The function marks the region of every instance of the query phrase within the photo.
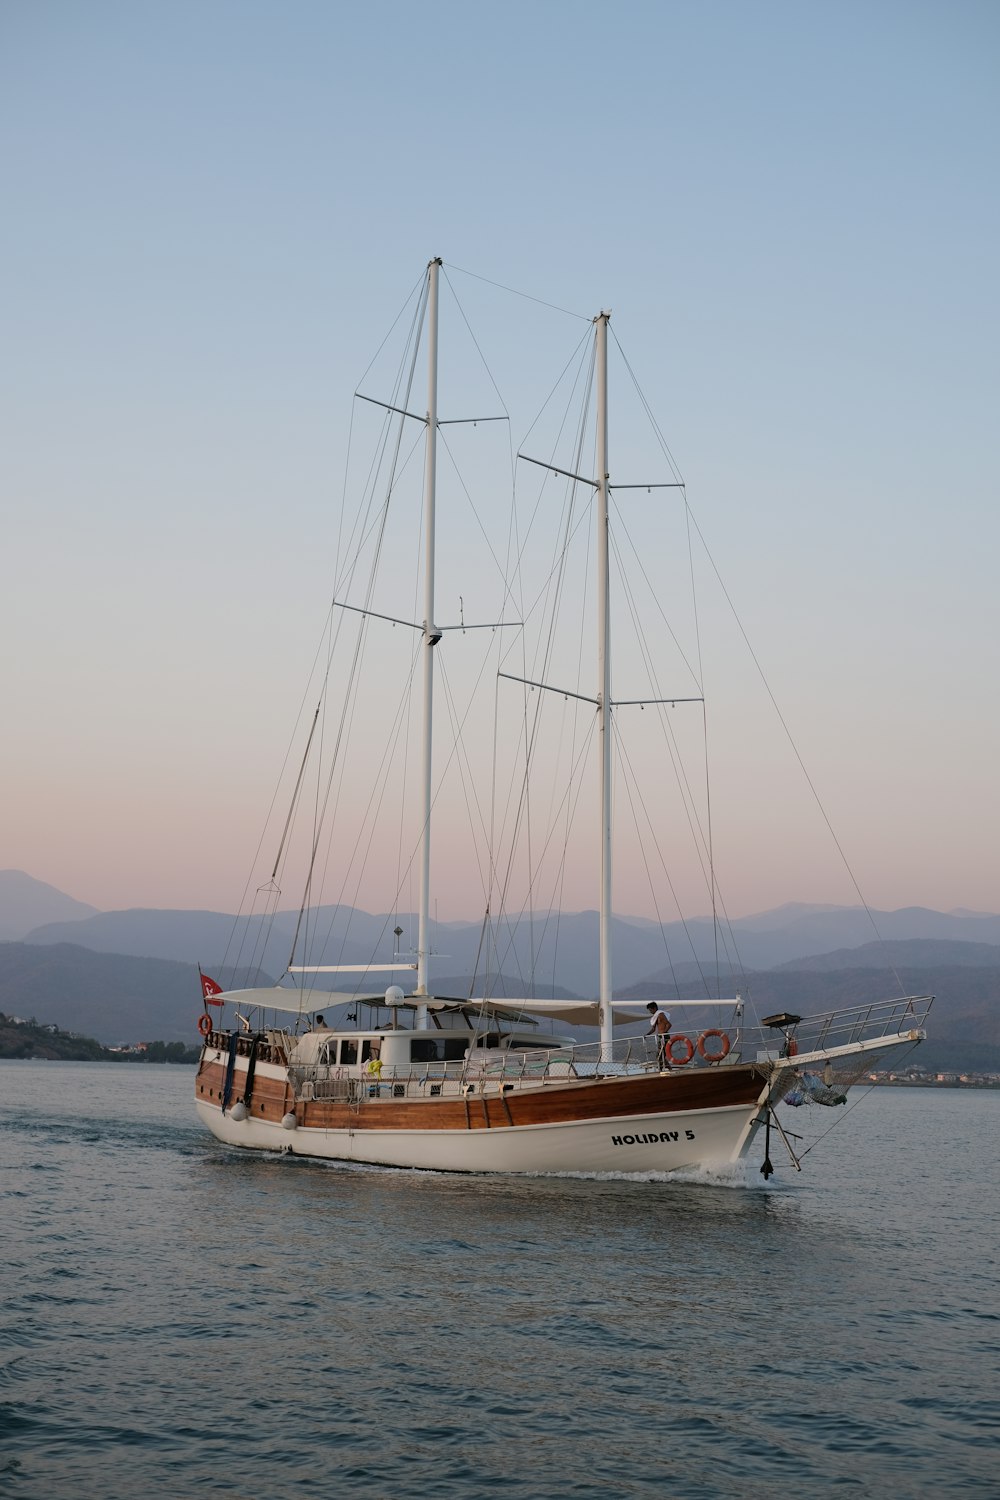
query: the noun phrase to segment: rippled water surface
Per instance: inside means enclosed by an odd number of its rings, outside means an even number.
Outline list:
[[[998,1093],[900,1090],[870,1093],[808,1157],[801,1177],[773,1155],[779,1177],[765,1190],[754,1163],[737,1182],[575,1178],[483,1179],[349,1167],[235,1153],[202,1134],[192,1114],[193,1069],[151,1066],[0,1063],[0,1230],[4,1285],[0,1324],[0,1490],[24,1498],[232,1495],[270,1500],[295,1495],[590,1497],[1000,1494],[1000,1318],[996,1274]],[[799,1111],[787,1120],[792,1129],[828,1127],[833,1111]]]

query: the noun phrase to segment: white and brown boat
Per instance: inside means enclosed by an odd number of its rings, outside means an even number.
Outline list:
[[[207,1036],[196,1082],[197,1112],[217,1137],[233,1146],[395,1166],[486,1172],[643,1172],[698,1168],[713,1171],[746,1157],[761,1126],[781,1128],[773,1106],[810,1076],[838,1103],[851,1076],[891,1047],[921,1039],[927,998],[891,1002],[800,1020],[779,1016],[779,1030],[711,1030],[698,1037],[697,1062],[663,1068],[648,1038],[617,1040],[607,1052],[600,1043],[539,1045],[539,1038],[518,1033],[518,1013],[459,1001],[431,1000],[432,1031],[398,1023],[351,1031],[309,1031],[297,1037],[284,1028],[250,1033],[214,1030]],[[672,1049],[680,1061],[693,1040],[674,1032]],[[389,993],[390,1014],[402,1014],[402,997]]]
[[[930,998],[906,997],[819,1016],[776,1015],[750,1026],[742,1000],[692,1000],[695,1027],[674,1026],[666,1047],[655,1035],[634,1034],[647,1006],[613,999],[611,966],[613,721],[621,702],[612,695],[609,607],[609,468],[607,454],[607,313],[595,318],[592,363],[596,393],[596,474],[589,480],[569,468],[542,467],[592,496],[596,551],[597,674],[592,697],[541,678],[500,669],[494,674],[530,692],[583,704],[599,770],[598,827],[600,903],[599,995],[593,1002],[500,997],[460,998],[436,994],[431,976],[431,829],[437,791],[432,774],[435,653],[447,629],[474,629],[435,624],[436,471],[439,430],[437,352],[440,261],[428,266],[413,340],[426,330],[428,386],[426,415],[410,412],[404,382],[384,406],[388,421],[424,424],[423,619],[417,623],[371,609],[385,517],[378,512],[379,542],[357,603],[348,602],[357,567],[346,568],[334,609],[358,624],[358,642],[337,652],[350,662],[345,702],[356,704],[365,632],[378,621],[412,628],[422,666],[420,803],[410,864],[419,872],[420,900],[415,953],[383,963],[375,952],[362,964],[290,963],[280,984],[223,991],[206,978],[202,1053],[195,1086],[198,1115],[218,1139],[232,1146],[347,1161],[464,1172],[639,1172],[721,1168],[745,1158],[763,1130],[763,1171],[769,1174],[772,1127],[796,1157],[774,1107],[788,1095],[831,1105],[883,1052],[921,1040]],[[315,975],[354,971],[370,987],[372,974],[409,971],[411,983],[348,993],[317,989]],[[315,893],[320,865],[332,863],[315,830],[310,831],[306,890]],[[624,701],[661,711],[689,699],[653,694]],[[384,502],[396,492],[401,442],[382,444],[393,457]],[[400,709],[393,744],[406,743],[410,721],[408,704]],[[565,1027],[597,1027],[599,1039],[577,1044]],[[342,769],[322,773],[327,805]],[[374,763],[373,748],[361,719],[362,752]],[[489,626],[494,633],[523,628],[504,619]],[[393,900],[399,895],[398,869],[387,881]],[[346,717],[333,737],[340,756]],[[492,849],[486,862],[491,873],[501,865]],[[542,1029],[545,1019],[564,1029],[558,1034]],[[370,546],[372,525],[357,532]],[[449,700],[449,720],[461,719]],[[295,938],[311,926],[304,917]]]

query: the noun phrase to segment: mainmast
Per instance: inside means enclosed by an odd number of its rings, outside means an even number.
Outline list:
[[[439,257],[428,264],[428,384],[424,495],[425,577],[423,634],[424,642],[423,745],[423,812],[416,994],[428,996],[430,942],[430,869],[432,788],[432,724],[434,667],[433,650],[441,636],[434,623],[436,459],[437,441],[438,283],[441,261]],[[427,1028],[428,1020],[426,1005],[419,1005],[417,1013],[417,1027]]]
[[[609,585],[607,398],[607,330],[610,313],[602,312],[596,318],[597,429],[596,481],[598,512],[597,545],[598,579],[598,724],[600,755],[601,879],[599,947],[600,959],[600,1019],[602,1054],[610,1058],[613,1033],[611,958],[612,878],[611,806],[612,790],[612,720]]]

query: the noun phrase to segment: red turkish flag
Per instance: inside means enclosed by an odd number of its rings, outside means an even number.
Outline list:
[[[222,987],[210,977],[200,972],[204,1003],[222,1007],[225,1001],[214,998],[223,994]]]

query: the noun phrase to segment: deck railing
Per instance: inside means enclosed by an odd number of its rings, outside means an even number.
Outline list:
[[[359,1101],[366,1097],[430,1097],[488,1092],[491,1087],[513,1087],[651,1072],[663,1067],[658,1037],[647,1035],[617,1039],[609,1045],[595,1042],[554,1049],[543,1048],[514,1051],[475,1049],[462,1061],[415,1063],[403,1067],[384,1064],[374,1072],[326,1064],[291,1065],[288,1072],[297,1098]],[[784,1026],[748,1027],[688,1037],[676,1030],[671,1034],[668,1054],[671,1070],[730,1066],[737,1063],[781,1064],[791,1057],[904,1037],[922,1031],[934,997],[917,995],[809,1016]],[[258,1058],[283,1062],[281,1037],[273,1032],[259,1045]],[[212,1032],[208,1045],[228,1049],[230,1035]],[[237,1052],[249,1052],[252,1037],[238,1036]]]
[[[854,1046],[860,1043],[892,1038],[923,1030],[934,997],[923,995],[891,1000],[804,1017],[789,1032],[798,1054]],[[786,1041],[780,1028],[770,1027],[743,1031],[744,1052],[751,1041],[777,1058],[788,1055]]]

